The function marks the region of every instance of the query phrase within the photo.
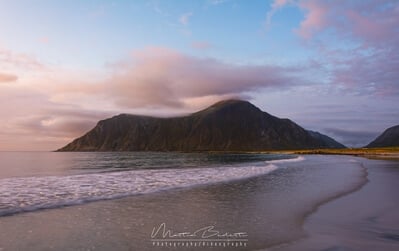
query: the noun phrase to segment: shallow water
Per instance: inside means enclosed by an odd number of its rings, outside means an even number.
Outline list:
[[[289,158],[295,158],[296,156],[273,154],[226,154],[186,153],[136,152],[0,152],[0,178],[43,176],[56,176],[80,174],[106,172],[146,169],[185,168],[231,166],[249,163],[261,163],[265,161]]]
[[[179,188],[145,195],[133,196],[120,199],[101,201],[80,205],[13,215],[0,218],[0,229],[8,229],[0,232],[0,249],[9,250],[179,250],[252,250],[261,249],[300,238],[305,236],[302,226],[305,217],[315,210],[320,204],[356,190],[366,183],[365,170],[356,158],[328,156],[307,156],[301,161],[290,161],[254,162],[250,165],[259,170],[270,165],[274,165],[274,171],[261,172],[239,180],[230,178],[215,183],[209,182],[200,186]],[[198,233],[190,240],[186,240],[186,236],[177,240],[162,240],[163,236],[151,236],[152,231],[163,225],[174,233]],[[213,236],[214,240],[206,238],[195,231],[211,227],[222,236]],[[243,233],[244,237],[237,241],[222,235],[227,233],[232,234]],[[249,164],[236,163],[229,163],[227,168],[242,168]],[[185,169],[181,171],[194,170],[190,175],[194,179],[201,171],[196,169]],[[220,175],[214,172],[211,179]],[[209,169],[222,170],[215,167]]]
[[[277,167],[268,161],[280,161],[284,157],[288,161],[301,160],[296,156],[240,154],[194,154],[160,153],[26,153],[0,153],[0,160],[2,164],[0,183],[0,216],[16,213],[83,203],[100,200],[118,198],[127,196],[157,192],[164,190],[236,180],[262,175],[270,172]]]

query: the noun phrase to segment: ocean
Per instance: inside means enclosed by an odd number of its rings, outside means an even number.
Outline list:
[[[0,156],[0,250],[240,250],[260,250],[274,248],[281,250],[298,250],[293,243],[319,235],[307,230],[307,221],[323,206],[363,190],[374,178],[370,174],[376,164],[361,158],[346,156],[311,156],[260,154],[231,154],[127,152],[113,153],[2,152]],[[395,231],[390,231],[391,238],[377,241],[377,246],[386,247],[388,242],[396,248]],[[396,165],[397,162],[381,160],[376,163]],[[305,242],[300,242],[304,250],[310,249]],[[389,172],[399,173],[391,168]],[[391,186],[398,187],[398,181]]]
[[[276,168],[271,162],[283,159],[294,161],[301,159],[293,156],[266,154],[214,154],[192,153],[161,153],[149,152],[133,153],[129,152],[107,153],[69,153],[47,152],[28,152],[24,153],[12,152],[1,152],[0,157],[0,162],[2,166],[0,170],[0,216],[48,208],[53,208],[70,205],[80,204],[99,200],[112,199],[141,194],[153,193],[165,190],[209,184],[243,179],[268,173]]]

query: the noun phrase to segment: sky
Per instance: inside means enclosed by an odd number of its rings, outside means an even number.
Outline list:
[[[351,147],[364,146],[389,127],[399,124],[399,0],[238,0],[157,0],[114,1],[110,0],[31,0],[0,0],[0,151],[47,151],[57,149],[94,127],[98,121],[121,113],[143,114],[164,117],[188,114],[204,108],[222,99],[237,98],[248,100],[266,112],[282,118],[288,118],[305,128],[326,134]]]

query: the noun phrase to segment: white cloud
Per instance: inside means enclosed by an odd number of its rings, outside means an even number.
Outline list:
[[[189,20],[190,18],[193,14],[192,12],[188,12],[183,14],[182,14],[179,19],[179,22],[183,25],[185,26],[189,24]]]

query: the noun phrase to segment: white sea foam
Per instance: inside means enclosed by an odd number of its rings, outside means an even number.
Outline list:
[[[266,161],[268,163],[276,164],[280,163],[284,163],[297,162],[303,161],[306,159],[302,156],[298,156],[294,158],[285,159],[281,159]]]
[[[132,195],[150,193],[168,189],[177,188],[243,179],[266,174],[278,168],[273,164],[268,163],[264,166],[250,166],[207,168],[175,169],[141,170],[136,170],[117,172],[60,176],[30,177],[0,179],[0,215],[6,215],[20,212],[31,211],[44,208],[52,208],[61,206],[78,204],[86,202],[107,199],[118,198]]]

